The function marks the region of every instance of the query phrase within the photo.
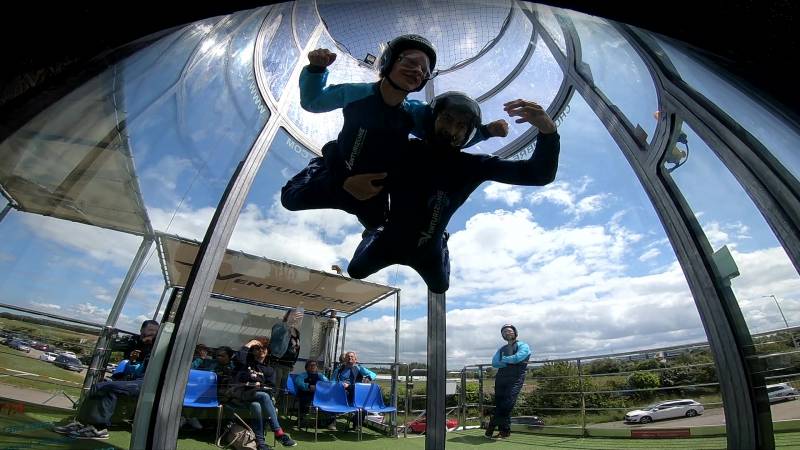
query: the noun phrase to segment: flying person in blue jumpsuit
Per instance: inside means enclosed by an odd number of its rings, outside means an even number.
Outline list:
[[[510,415],[524,382],[528,363],[531,353],[530,347],[525,342],[518,340],[518,333],[515,325],[507,324],[501,327],[501,334],[507,344],[499,348],[492,358],[492,366],[498,369],[495,379],[495,411],[487,427],[485,434],[486,438],[503,439],[508,438],[510,434]],[[498,435],[492,436],[496,426],[499,430]]]
[[[322,157],[313,158],[305,168],[286,183],[281,192],[281,201],[284,207],[292,211],[329,208],[340,209],[356,215],[366,229],[373,229],[384,222],[388,205],[382,182],[386,174],[386,161],[404,148],[410,133],[423,138],[426,132],[424,125],[429,121],[431,110],[423,101],[405,99],[410,92],[420,91],[432,76],[436,63],[436,51],[428,40],[419,35],[402,35],[389,42],[380,59],[380,81],[373,83],[349,83],[327,86],[328,67],[335,61],[337,55],[326,49],[317,49],[309,52],[309,63],[300,74],[300,100],[302,108],[311,112],[325,112],[343,108],[344,124],[336,140],[328,143],[322,148]],[[509,126],[502,120],[481,127],[470,145],[493,136],[506,136]]]
[[[510,117],[518,116],[517,123],[527,122],[539,129],[535,150],[528,160],[516,161],[502,160],[497,157],[464,153],[459,150],[476,131],[481,122],[481,111],[477,102],[461,92],[448,92],[436,97],[431,104],[433,112],[433,134],[428,141],[412,140],[391,164],[386,181],[386,189],[389,193],[391,206],[386,222],[379,228],[366,231],[348,266],[348,273],[352,278],[362,279],[392,264],[404,264],[416,270],[433,293],[443,293],[448,289],[450,267],[446,228],[451,217],[481,183],[491,180],[504,183],[531,186],[543,186],[553,181],[556,174],[560,147],[558,134],[554,122],[538,104],[520,99],[506,103],[504,109]]]

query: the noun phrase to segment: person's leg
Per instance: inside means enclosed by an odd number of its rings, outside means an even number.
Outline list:
[[[350,277],[358,279],[362,279],[376,272],[397,262],[393,257],[390,239],[384,235],[384,230],[368,230],[365,236],[356,249],[347,269]]]
[[[432,292],[440,294],[446,292],[449,288],[450,267],[449,250],[446,242],[443,238],[441,241],[434,242],[419,249],[417,249],[409,265],[418,272],[428,287]]]
[[[295,446],[296,444],[282,429],[279,423],[277,414],[271,397],[266,392],[258,392],[256,395],[256,400],[260,405],[263,412],[266,416],[266,418],[277,440],[284,446]]]
[[[117,405],[118,400],[118,396],[134,397],[138,396],[142,385],[142,379],[129,381],[112,381],[97,384],[87,398],[86,405],[82,405],[79,415],[79,421],[99,427],[105,428],[111,425],[111,420]]]
[[[257,445],[261,447],[266,444],[264,432],[264,420],[261,401],[260,403],[257,397],[256,401],[250,402],[248,406],[250,415],[250,425],[254,432]]]
[[[286,386],[288,375],[292,369],[277,362],[271,365],[275,372],[275,377],[277,390],[276,390],[275,394],[277,405],[281,406],[284,405],[285,393]]]
[[[505,400],[506,402],[506,414],[504,423],[500,425],[500,429],[507,437],[510,433],[510,423],[511,413],[515,405],[520,392],[523,386],[526,373],[526,370],[523,369],[518,371],[512,385],[511,385]]]
[[[307,166],[287,182],[281,189],[281,203],[287,210],[294,211],[313,209],[337,208],[335,198],[332,194],[332,180],[322,157],[317,157],[310,160]]]

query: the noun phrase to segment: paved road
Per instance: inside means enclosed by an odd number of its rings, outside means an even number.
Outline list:
[[[664,420],[645,425],[635,424],[626,424],[622,421],[594,424],[587,426],[594,428],[668,428],[692,426],[715,425],[721,425],[725,423],[725,418],[723,408],[712,408],[705,410],[704,414],[691,418],[684,418]],[[771,404],[772,419],[774,421],[794,419],[800,419],[800,401],[795,400],[779,403]]]

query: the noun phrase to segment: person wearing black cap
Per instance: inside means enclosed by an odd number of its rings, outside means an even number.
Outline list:
[[[504,439],[510,436],[510,415],[524,382],[527,364],[531,354],[530,346],[518,339],[518,333],[515,325],[507,324],[501,327],[501,335],[507,343],[498,349],[492,359],[492,366],[498,369],[495,379],[495,410],[485,432],[486,438]],[[498,435],[492,436],[496,426],[499,430]]]
[[[366,229],[373,229],[384,222],[388,203],[386,194],[381,183],[386,174],[386,162],[395,152],[402,151],[410,132],[419,137],[425,136],[424,122],[431,112],[425,102],[405,99],[410,92],[420,91],[433,76],[436,63],[436,52],[432,44],[422,36],[407,33],[388,42],[379,61],[380,81],[373,83],[349,83],[327,86],[328,68],[338,56],[327,49],[315,49],[308,54],[310,64],[304,67],[300,75],[300,102],[303,109],[312,112],[325,112],[343,108],[344,124],[336,140],[328,143],[322,148],[322,157],[313,158],[306,167],[286,183],[281,192],[281,204],[291,211],[328,208],[340,209],[355,215]],[[507,135],[507,124],[502,120],[485,126],[470,144],[478,142],[494,135],[503,136]]]
[[[451,217],[481,183],[489,180],[511,184],[534,186],[546,185],[554,180],[558,165],[559,139],[554,122],[538,104],[520,99],[507,102],[504,108],[510,117],[518,116],[517,123],[528,122],[539,129],[535,151],[528,160],[510,161],[487,155],[468,154],[460,151],[461,147],[473,137],[481,123],[481,111],[477,102],[465,94],[458,92],[447,92],[436,97],[431,104],[433,113],[429,119],[430,137],[427,141],[413,140],[408,143],[408,147],[391,163],[386,183],[392,204],[386,222],[380,227],[365,233],[348,266],[348,275],[359,280],[393,264],[404,264],[416,270],[433,293],[444,293],[449,287],[450,267],[446,228]]]

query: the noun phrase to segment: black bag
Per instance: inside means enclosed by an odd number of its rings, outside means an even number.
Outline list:
[[[257,446],[255,434],[251,428],[238,414],[234,413],[235,420],[230,421],[225,427],[215,443],[219,448],[230,448],[236,450],[257,450]]]

